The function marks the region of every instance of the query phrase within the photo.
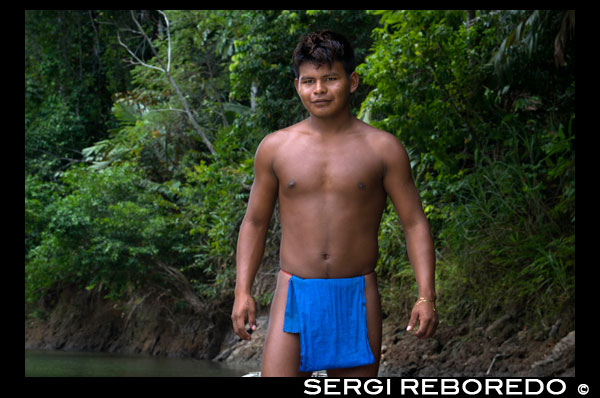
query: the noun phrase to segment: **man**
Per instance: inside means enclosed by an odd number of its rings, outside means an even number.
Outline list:
[[[432,238],[411,173],[409,159],[401,143],[392,135],[363,123],[351,114],[349,99],[358,86],[353,49],[344,37],[332,31],[320,31],[303,36],[294,52],[295,88],[310,116],[302,122],[267,135],[260,144],[255,155],[255,175],[245,216],[240,228],[237,249],[237,274],[232,321],[236,334],[246,340],[252,339],[245,325],[246,319],[252,330],[256,329],[256,306],[251,294],[251,287],[263,255],[266,236],[275,203],[279,201],[281,227],[280,270],[271,307],[262,365],[262,376],[309,376],[313,370],[327,370],[329,377],[376,377],[379,367],[382,322],[379,297],[374,269],[378,258],[378,230],[387,195],[391,199],[405,231],[408,252],[418,285],[418,295],[407,329],[412,331],[419,322],[415,335],[422,338],[433,336],[438,322],[435,310],[434,253]]]

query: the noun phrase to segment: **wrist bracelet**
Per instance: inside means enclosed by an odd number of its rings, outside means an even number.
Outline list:
[[[433,308],[434,312],[436,311],[435,300],[430,300],[423,297],[419,297],[416,303],[415,302],[415,306],[418,305],[423,302],[429,302],[433,304]]]

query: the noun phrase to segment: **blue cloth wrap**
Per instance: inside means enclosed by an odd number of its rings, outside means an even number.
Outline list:
[[[373,363],[375,360],[370,348],[367,331],[366,312],[366,301],[364,293],[365,283],[363,275],[351,278],[329,279],[305,279],[292,275],[289,281],[283,331],[291,333],[299,333],[301,354],[300,371],[313,371],[361,366]]]

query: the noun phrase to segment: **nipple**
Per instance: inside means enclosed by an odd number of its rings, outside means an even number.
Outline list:
[[[291,189],[295,187],[296,185],[296,184],[295,180],[292,180],[288,183],[288,187]]]

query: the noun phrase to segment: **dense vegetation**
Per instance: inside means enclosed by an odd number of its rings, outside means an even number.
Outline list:
[[[352,96],[353,112],[364,121],[397,135],[406,147],[436,245],[438,303],[444,322],[488,321],[501,312],[518,311],[537,326],[562,316],[574,323],[575,169],[575,98],[574,11],[230,11],[61,11],[27,11],[25,21],[25,284],[26,302],[33,307],[51,291],[69,285],[102,290],[113,299],[184,277],[201,301],[230,303],[235,276],[235,244],[253,176],[253,155],[262,136],[307,117],[292,85],[291,54],[300,34],[327,27],[344,33],[356,47],[362,87]],[[415,283],[405,249],[402,228],[390,203],[381,221],[379,270],[385,314],[403,314],[415,300]],[[274,216],[264,262],[276,265],[279,240],[278,215]]]

